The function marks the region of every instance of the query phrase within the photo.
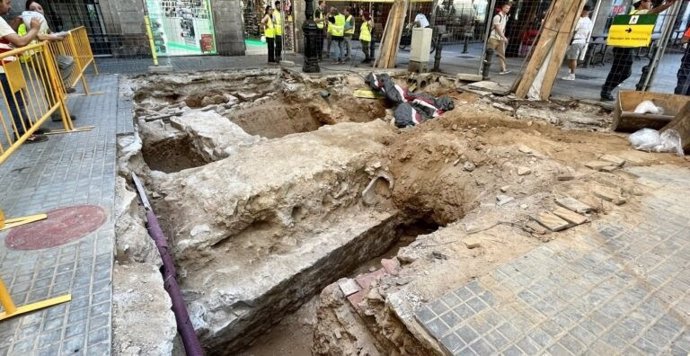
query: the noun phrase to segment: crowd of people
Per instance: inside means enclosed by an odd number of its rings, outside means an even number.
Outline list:
[[[325,1],[320,1],[314,13],[314,20],[319,30],[319,35],[317,41],[320,45],[321,51],[318,52],[318,60],[324,60],[324,43],[325,47],[326,58],[332,57],[334,64],[342,64],[353,59],[351,41],[356,40],[360,42],[364,58],[361,63],[371,63],[374,58],[375,50],[373,38],[374,26],[373,18],[369,12],[362,9],[358,9],[358,18],[355,18],[355,9],[348,7],[341,11],[334,6],[327,10]],[[280,62],[282,49],[282,34],[284,30],[284,24],[280,10],[281,2],[276,0],[273,7],[269,5],[265,7],[261,23],[268,50],[268,64],[276,64]],[[358,38],[354,39],[355,33],[359,34]],[[359,24],[359,32],[355,30]]]

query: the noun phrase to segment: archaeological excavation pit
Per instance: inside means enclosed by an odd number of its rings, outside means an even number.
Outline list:
[[[434,252],[419,256],[415,251],[425,248],[419,237],[452,234],[464,236],[472,224],[462,219],[476,210],[489,215],[487,192],[515,190],[514,194],[541,202],[558,175],[569,170],[561,160],[515,147],[516,143],[536,144],[541,151],[563,155],[552,147],[578,144],[583,138],[540,123],[532,125],[537,116],[513,122],[476,96],[456,93],[454,85],[437,80],[428,88],[436,94],[447,93],[463,107],[415,129],[400,130],[391,125],[391,109],[383,99],[355,98],[353,92],[366,86],[361,76],[354,74],[314,78],[277,69],[239,72],[210,72],[183,76],[161,75],[133,78],[136,135],[120,138],[119,195],[125,196],[118,219],[118,262],[124,271],[133,264],[150,265],[154,275],[159,262],[144,228],[145,223],[128,174],[135,172],[142,177],[171,249],[192,323],[208,355],[234,355],[246,349],[288,316],[342,278],[376,269],[380,258],[390,258],[405,264],[429,263],[437,265],[454,261],[453,252],[440,243]],[[411,337],[411,331],[400,331],[393,340],[373,342],[383,354],[400,347],[425,352],[434,349]],[[512,249],[500,256],[503,260],[534,245],[526,228],[520,228],[515,238],[505,242]],[[500,221],[514,220],[515,227],[525,222],[525,209],[517,205],[500,214]],[[315,354],[338,354],[327,337],[315,332]],[[388,337],[382,328],[370,327],[374,339]],[[405,77],[394,77],[403,85],[415,80]],[[115,285],[128,296],[136,291]],[[620,145],[615,137],[601,144]],[[580,151],[574,157],[587,158]],[[522,172],[529,166],[529,177]]]
[[[138,172],[145,181],[155,209],[171,245],[191,319],[206,350],[212,354],[233,354],[244,348],[287,315],[321,292],[324,287],[381,256],[392,255],[419,235],[434,232],[439,227],[428,212],[410,214],[397,208],[392,197],[396,182],[388,168],[384,166],[386,148],[395,138],[397,130],[391,127],[385,100],[355,98],[352,91],[366,86],[359,75],[338,75],[317,79],[284,72],[263,70],[240,73],[210,73],[193,75],[183,80],[175,76],[141,77],[133,80],[137,133],[135,137],[121,139],[121,172]],[[134,253],[129,244],[120,262],[149,253]],[[141,247],[146,243],[129,243]]]

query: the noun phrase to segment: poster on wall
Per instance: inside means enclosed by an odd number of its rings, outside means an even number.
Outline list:
[[[150,18],[156,51],[159,56],[193,55],[204,54],[216,54],[214,27],[209,0],[146,0],[147,11]]]

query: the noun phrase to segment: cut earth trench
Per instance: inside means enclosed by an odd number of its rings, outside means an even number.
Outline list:
[[[315,331],[310,350],[315,354],[356,354],[364,350],[371,354],[430,354],[442,352],[400,310],[411,309],[446,289],[434,289],[417,281],[440,279],[449,287],[539,244],[525,224],[530,213],[548,204],[548,194],[561,189],[578,198],[585,196],[592,181],[602,181],[624,186],[625,177],[581,173],[581,161],[596,157],[598,150],[628,152],[628,157],[643,165],[644,159],[628,150],[622,137],[600,133],[595,143],[589,142],[593,134],[580,131],[564,132],[554,126],[548,108],[533,114],[515,109],[515,121],[477,95],[457,93],[452,80],[424,78],[432,95],[449,93],[461,108],[413,129],[398,130],[390,125],[390,109],[383,101],[353,98],[353,91],[365,86],[359,75],[338,75],[316,78],[283,71],[258,70],[235,73],[202,73],[184,77],[164,75],[133,78],[130,84],[134,91],[136,134],[119,138],[117,261],[115,282],[114,351],[168,354],[176,348],[174,325],[161,283],[148,282],[146,293],[132,286],[138,273],[153,281],[160,262],[144,228],[143,214],[129,181],[131,171],[143,177],[173,251],[190,316],[207,353],[223,355],[285,352],[285,344],[262,352],[262,335],[318,295],[307,310],[318,310],[307,325]],[[334,282],[378,270],[379,255],[402,263],[400,274],[384,276],[380,285],[390,294],[363,298],[361,310],[348,304]],[[151,336],[117,310],[149,301],[140,315],[153,324],[155,319],[166,331],[160,345],[150,346]],[[462,241],[469,236],[468,230],[495,222],[502,233],[480,250],[465,251]],[[499,188],[509,187],[517,202],[501,211],[492,201]],[[465,271],[447,275],[470,257],[485,261],[471,263]],[[591,123],[587,129],[606,127],[588,107]],[[582,178],[554,186],[563,173]],[[398,292],[406,295],[403,307],[392,299]],[[528,177],[515,173],[525,166],[531,169]],[[395,75],[402,85],[416,79]],[[411,235],[403,226],[424,228]],[[410,246],[398,246],[403,235]],[[432,246],[450,236],[454,241]],[[353,320],[343,321],[342,313],[351,315]],[[599,203],[601,213],[610,208]]]

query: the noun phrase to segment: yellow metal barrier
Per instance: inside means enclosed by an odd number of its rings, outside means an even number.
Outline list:
[[[51,117],[54,112],[60,113],[65,131],[70,131],[74,130],[66,103],[66,95],[60,77],[55,59],[47,43],[41,42],[0,54],[0,86],[1,90],[0,109],[0,163],[4,162],[17,148],[33,135],[36,130]],[[24,51],[30,51],[34,54],[24,64],[17,59]]]
[[[94,59],[87,33],[85,27],[82,26],[69,31],[63,41],[50,41],[48,44],[58,63],[58,68],[61,73],[61,81],[65,90],[74,87],[81,80],[85,95],[91,95],[84,73],[92,64],[95,74],[99,74]],[[65,62],[70,62],[70,69],[65,68]]]
[[[0,313],[0,320],[6,319],[33,311],[42,309],[59,304],[71,301],[71,294],[66,294],[61,296],[22,306],[16,306],[11,297],[2,279],[0,277],[0,305],[3,307],[4,311]]]

